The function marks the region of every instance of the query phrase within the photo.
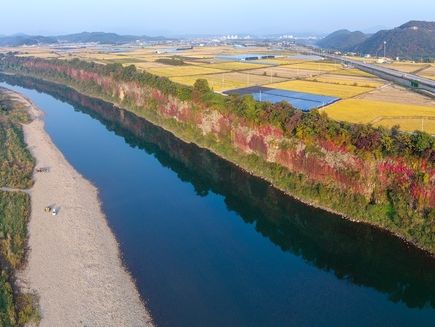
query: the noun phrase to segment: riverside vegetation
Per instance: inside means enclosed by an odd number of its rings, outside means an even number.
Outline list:
[[[15,271],[23,267],[25,261],[27,234],[27,224],[30,214],[30,198],[27,193],[11,191],[0,191],[0,326],[23,326],[27,322],[39,322],[39,313],[37,307],[37,297],[34,293],[23,293],[15,282]],[[30,122],[30,118],[24,106],[10,97],[4,90],[0,89],[0,187],[22,189],[26,189],[32,186],[32,177],[34,165],[34,160],[26,146],[21,125]]]
[[[102,65],[92,62],[22,58],[10,54],[0,57],[0,70],[40,78],[72,86],[80,92],[105,99],[129,110],[172,132],[184,140],[198,144],[235,163],[248,171],[269,181],[278,188],[308,203],[339,213],[348,217],[384,228],[435,254],[435,139],[424,132],[402,133],[396,128],[388,129],[361,124],[353,124],[334,121],[316,111],[304,114],[285,103],[274,104],[257,102],[250,96],[223,96],[212,92],[205,80],[198,80],[193,87],[184,86],[146,72],[138,72],[134,66],[123,67],[119,64]]]

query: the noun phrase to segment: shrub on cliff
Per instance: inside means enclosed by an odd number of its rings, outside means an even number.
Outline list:
[[[366,152],[367,156],[374,155],[375,157],[396,155],[413,157],[428,160],[435,160],[435,148],[433,137],[423,132],[416,132],[412,134],[399,133],[395,128],[390,130],[364,125],[333,121],[315,111],[303,113],[284,103],[275,104],[255,101],[248,96],[225,96],[212,92],[206,80],[200,79],[191,87],[172,82],[167,78],[154,75],[147,72],[139,71],[132,65],[124,68],[120,63],[104,65],[75,59],[70,61],[50,59],[18,57],[12,54],[0,55],[0,70],[10,70],[30,74],[34,73],[56,79],[71,80],[68,71],[73,68],[112,77],[116,80],[131,81],[160,90],[163,94],[175,96],[184,101],[193,99],[199,104],[219,111],[226,114],[235,114],[250,122],[258,124],[267,123],[280,127],[286,135],[295,135],[302,140],[310,142],[317,140],[333,143],[337,148],[346,149],[350,152]],[[87,82],[86,87],[91,87],[92,83],[98,86],[94,80]],[[84,83],[82,81],[73,80],[74,83]]]
[[[194,84],[193,87],[193,95],[194,99],[199,99],[204,95],[205,95],[210,92],[211,92],[211,88],[210,88],[207,80],[205,79],[197,79]]]

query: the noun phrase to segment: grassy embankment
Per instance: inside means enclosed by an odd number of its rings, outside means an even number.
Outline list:
[[[0,326],[21,326],[31,321],[39,322],[39,313],[37,309],[37,298],[35,294],[23,293],[15,284],[15,270],[21,268],[25,262],[27,231],[27,222],[30,215],[30,198],[28,194],[23,192],[8,192],[0,191]],[[30,119],[23,105],[13,100],[0,89],[0,187],[23,189],[31,187],[34,164],[34,160],[25,144],[21,124],[28,123]]]

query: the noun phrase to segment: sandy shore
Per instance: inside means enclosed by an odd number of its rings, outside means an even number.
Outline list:
[[[26,103],[34,118],[32,123],[24,126],[25,139],[37,161],[37,165],[50,167],[50,172],[36,174],[34,187],[30,190],[32,207],[31,219],[29,225],[29,250],[28,263],[24,271],[19,274],[20,283],[26,288],[38,292],[42,316],[41,326],[152,326],[152,321],[141,300],[137,290],[130,276],[123,266],[119,256],[118,245],[101,210],[96,188],[79,174],[65,159],[62,154],[54,145],[45,131],[41,112],[23,97],[16,95],[19,100]],[[57,217],[43,212],[46,205],[55,205],[61,208]]]

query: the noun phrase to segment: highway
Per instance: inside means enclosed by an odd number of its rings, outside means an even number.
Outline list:
[[[381,78],[426,94],[432,97],[435,97],[435,81],[430,79],[424,78],[410,73],[406,73],[372,64],[365,63],[340,56],[310,51],[310,54],[316,55],[332,60],[339,61],[347,65],[350,65],[361,70],[372,74],[377,76]]]

